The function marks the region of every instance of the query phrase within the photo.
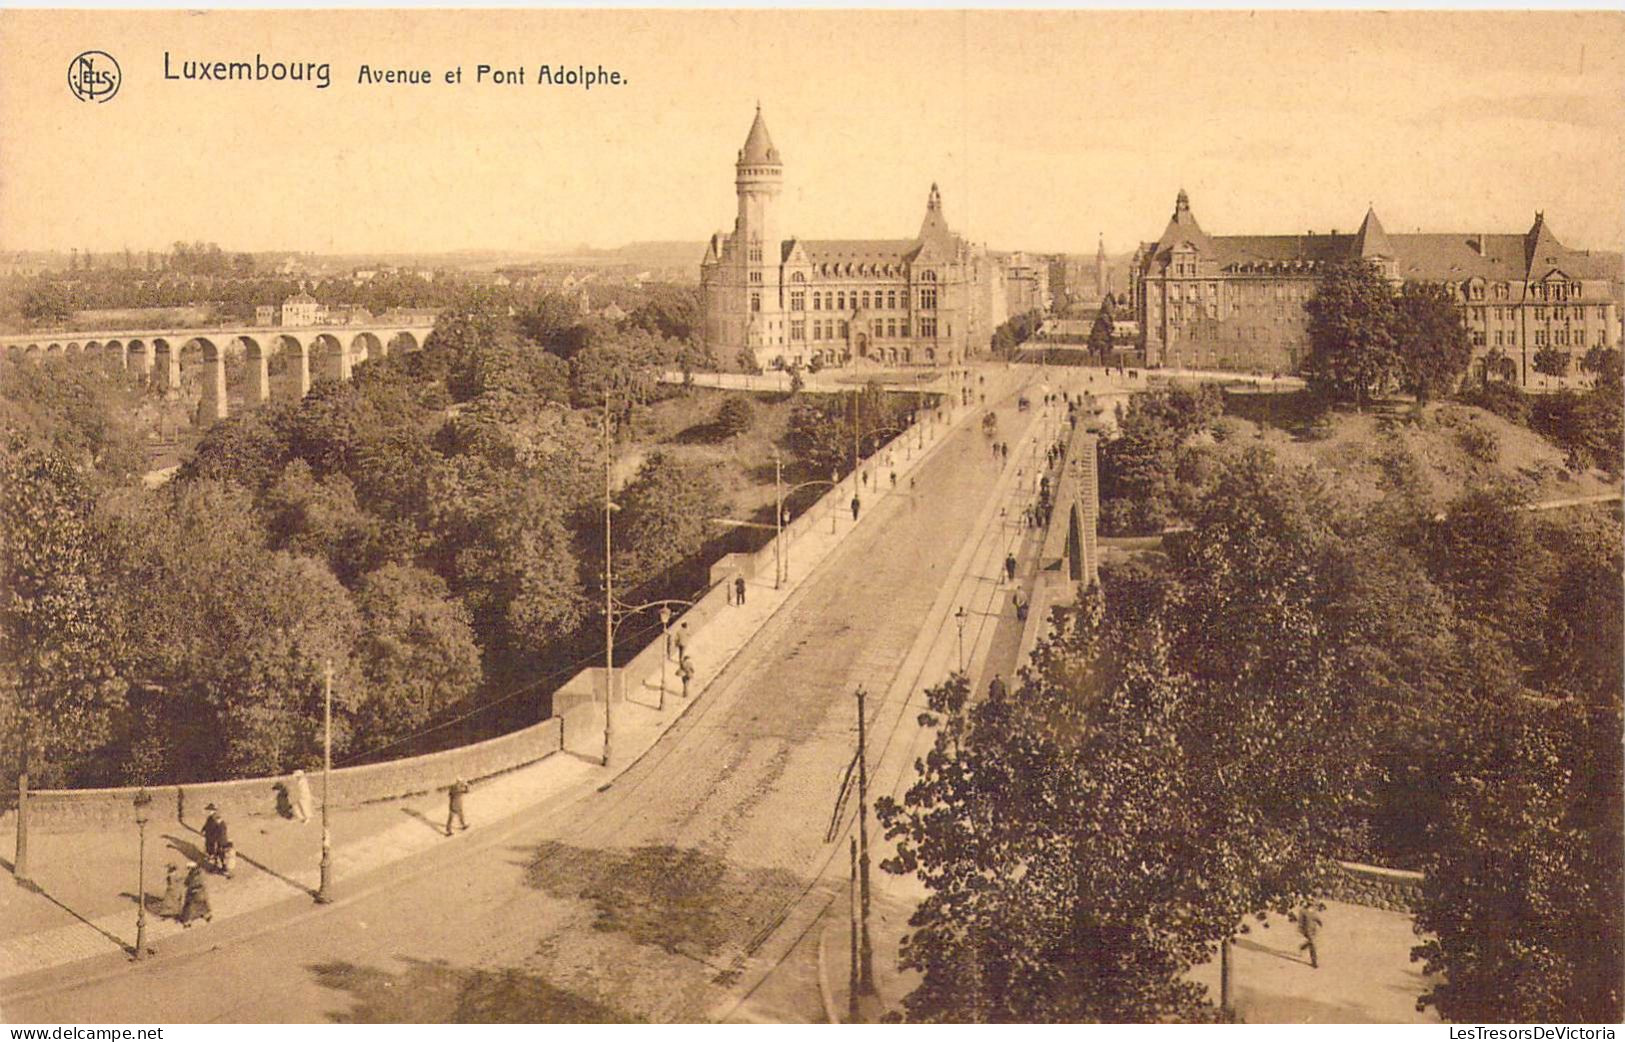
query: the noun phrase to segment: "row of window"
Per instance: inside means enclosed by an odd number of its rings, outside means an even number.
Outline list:
[[[861,310],[906,310],[908,306],[908,291],[887,290],[889,291],[852,291],[850,298],[851,308]],[[814,291],[811,295],[811,311],[848,311],[848,294],[844,291]],[[934,311],[937,307],[937,292],[935,288],[924,288],[919,291],[919,309]],[[789,308],[793,313],[808,310],[806,290],[795,289],[790,292]],[[761,293],[753,291],[750,298],[752,313],[761,311]],[[752,272],[753,280],[758,273]]]
[[[1533,284],[1529,288],[1529,295],[1541,299],[1562,301],[1572,299],[1577,300],[1583,297],[1583,285],[1579,282],[1553,282]],[[1468,286],[1467,295],[1470,300],[1483,300],[1485,296],[1485,286],[1481,283],[1473,283]],[[1506,283],[1496,283],[1492,289],[1493,298],[1499,300],[1508,300],[1510,295],[1510,286]]]
[[[876,339],[889,339],[910,338],[912,325],[908,319],[877,318],[870,321],[870,335]],[[811,323],[811,339],[815,341],[834,340],[846,341],[850,335],[850,327],[848,321],[815,319]],[[938,334],[938,325],[935,317],[923,317],[917,323],[918,335],[923,338],[935,338]],[[807,339],[808,326],[805,320],[798,318],[790,321],[790,340],[795,341]]]
[[[1533,306],[1533,316],[1536,321],[1546,321],[1549,313],[1552,320],[1567,321],[1572,317],[1575,321],[1584,321],[1588,309],[1582,305],[1576,305],[1571,308],[1563,306],[1556,306],[1549,309],[1545,306]],[[1494,320],[1515,319],[1520,309],[1516,307],[1494,307],[1489,310]],[[1595,316],[1597,320],[1606,322],[1607,318],[1607,308],[1605,304],[1595,308]],[[1469,314],[1474,321],[1484,321],[1485,310],[1469,309]]]

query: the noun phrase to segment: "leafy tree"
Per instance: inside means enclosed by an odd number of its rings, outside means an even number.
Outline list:
[[[1109,298],[1101,303],[1088,337],[1088,344],[1091,351],[1097,355],[1103,364],[1110,359],[1113,345],[1113,330],[1112,305]]]
[[[1433,858],[1427,863],[1417,927],[1434,936],[1412,950],[1434,981],[1417,1006],[1433,1005],[1447,1019],[1465,1022],[1618,1022],[1622,1015],[1621,980],[1625,978],[1620,909],[1625,902],[1621,879],[1621,783],[1617,689],[1609,712],[1573,705],[1552,705],[1518,699],[1482,713],[1463,745],[1469,760],[1448,777],[1445,810],[1435,829]]]
[[[1571,359],[1570,354],[1548,345],[1539,349],[1532,358],[1532,365],[1536,372],[1549,376],[1559,378],[1565,375],[1568,371]]]
[[[1579,394],[1566,389],[1550,394],[1536,396],[1532,405],[1530,421],[1532,427],[1567,451],[1569,466],[1574,470],[1596,465],[1614,476],[1621,473],[1625,448],[1625,397],[1600,380],[1598,385],[1587,393]]]
[[[357,728],[370,745],[395,742],[420,728],[441,711],[471,695],[481,679],[480,658],[467,611],[451,597],[447,585],[435,574],[408,565],[388,564],[363,578],[355,597],[363,628],[358,650],[359,665],[367,680],[366,696],[357,707]]]
[[[1403,370],[1396,340],[1393,293],[1384,275],[1374,266],[1359,262],[1329,266],[1318,281],[1315,295],[1304,305],[1309,317],[1310,352],[1301,369],[1311,389],[1332,399],[1363,405],[1372,395],[1384,391]]]
[[[1466,373],[1471,357],[1471,343],[1452,296],[1443,286],[1435,283],[1407,282],[1393,301],[1394,341],[1399,360],[1399,377],[1402,387],[1424,402],[1454,390]]]
[[[41,282],[27,292],[23,300],[21,310],[23,317],[32,324],[57,324],[65,322],[72,317],[74,310],[69,291],[63,284],[56,282]]]
[[[655,290],[647,301],[633,309],[629,317],[630,324],[666,339],[684,341],[694,338],[700,327],[701,313],[698,291],[693,287],[663,286]]]
[[[714,513],[721,493],[708,467],[685,462],[657,451],[646,458],[634,479],[616,497],[620,509],[614,524],[617,574],[633,587],[655,579],[693,555],[708,538],[708,520]]]
[[[0,658],[0,729],[7,766],[32,771],[36,780],[69,781],[76,759],[105,743],[121,706],[124,687],[117,632],[109,609],[106,550],[93,525],[94,495],[83,474],[59,451],[12,442],[0,448],[0,590],[0,637],[7,651]]]
[[[789,394],[794,395],[800,393],[805,387],[805,380],[802,374],[801,366],[793,365],[788,368],[789,380]]]
[[[748,347],[742,347],[736,356],[735,361],[742,373],[761,375],[762,370],[754,351]]]
[[[737,395],[725,398],[718,410],[717,424],[727,435],[735,436],[747,433],[755,421],[755,410],[750,400],[746,397]]]
[[[1583,371],[1594,376],[1598,385],[1609,384],[1617,391],[1625,374],[1625,365],[1622,361],[1621,352],[1616,348],[1598,345],[1589,349],[1581,361],[1580,366]]]
[[[21,436],[30,443],[51,446],[112,484],[126,481],[146,469],[146,437],[153,423],[143,413],[144,395],[120,374],[97,366],[50,360],[42,364],[7,360],[0,365],[0,428]]]

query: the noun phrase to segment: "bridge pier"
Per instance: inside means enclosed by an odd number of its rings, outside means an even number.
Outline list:
[[[205,373],[203,379],[203,399],[200,405],[203,415],[210,419],[222,419],[227,417],[229,409],[226,380],[224,353],[217,349],[211,352],[206,349],[204,360]]]
[[[270,397],[270,387],[267,352],[263,347],[250,346],[245,353],[245,366],[248,378],[247,400],[251,403],[266,402]]]
[[[178,390],[181,386],[181,375],[180,350],[179,346],[166,344],[161,353],[155,345],[153,352],[155,363],[160,352],[164,359],[163,366],[158,373],[158,379],[165,390]]]
[[[309,392],[311,384],[309,358],[309,345],[296,338],[291,338],[294,342],[296,349],[291,360],[291,371],[297,399],[303,399]]]
[[[108,341],[103,344],[102,351],[105,365],[109,359],[116,361],[116,365],[119,370],[126,370],[128,366],[128,354],[127,345],[122,341]]]

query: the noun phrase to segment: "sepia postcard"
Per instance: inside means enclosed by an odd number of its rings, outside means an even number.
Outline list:
[[[1625,366],[1625,16],[1616,11],[309,9],[262,10],[0,9],[0,870],[0,1015],[17,1039],[190,1039],[214,1024],[438,1025],[815,1024],[1397,1025],[1428,1038],[1613,1039],[1625,1012]]]

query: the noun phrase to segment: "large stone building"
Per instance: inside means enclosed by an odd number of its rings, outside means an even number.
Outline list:
[[[1369,210],[1355,234],[1209,236],[1198,224],[1181,189],[1172,216],[1158,241],[1141,245],[1131,270],[1131,298],[1140,321],[1146,365],[1294,372],[1309,351],[1305,302],[1314,295],[1317,277],[1330,264],[1358,259],[1377,265],[1392,281],[1430,281],[1447,287],[1459,303],[1474,349],[1475,375],[1482,373],[1487,355],[1507,359],[1507,375],[1528,384],[1535,352],[1549,345],[1579,357],[1595,345],[1619,346],[1621,255],[1569,249],[1560,242],[1539,213],[1527,233],[1386,234],[1375,212]]]
[[[782,235],[777,208],[785,169],[759,108],[736,162],[737,217],[732,233],[713,235],[700,269],[704,338],[719,363],[734,364],[745,349],[763,369],[789,365],[862,363],[947,365],[959,363],[991,334],[978,282],[986,277],[984,256],[948,227],[937,186],[932,184],[918,234],[911,238],[883,240],[808,240]]]

